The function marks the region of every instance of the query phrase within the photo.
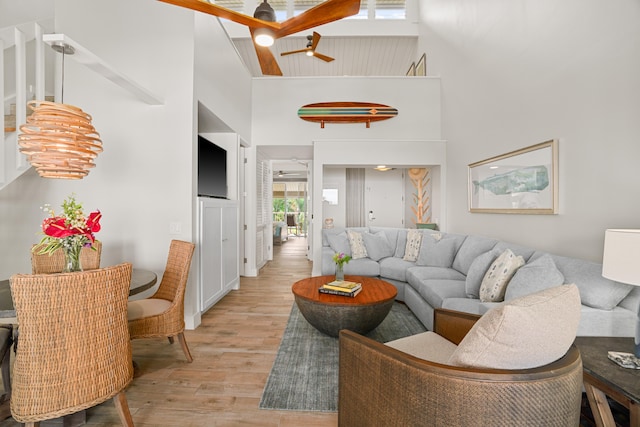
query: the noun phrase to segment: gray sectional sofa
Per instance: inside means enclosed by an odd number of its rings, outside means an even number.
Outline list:
[[[634,336],[637,309],[640,302],[640,288],[602,278],[602,264],[555,255],[483,236],[453,234],[425,229],[409,233],[409,229],[377,227],[348,228],[323,229],[322,264],[322,275],[335,274],[335,265],[331,258],[335,252],[343,252],[357,256],[345,265],[345,274],[379,277],[397,287],[399,301],[403,301],[429,330],[433,330],[433,314],[435,308],[444,308],[477,314],[482,314],[501,302],[482,302],[479,297],[480,287],[487,270],[496,258],[508,248],[526,263],[518,268],[506,287],[504,301],[564,283],[575,283],[579,289],[582,305],[578,336]],[[418,231],[422,233],[419,249],[407,247],[407,235],[413,244]],[[404,260],[407,249],[416,261]],[[349,238],[347,231],[356,232],[352,235],[354,243]]]

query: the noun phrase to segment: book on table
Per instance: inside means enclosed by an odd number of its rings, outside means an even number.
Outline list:
[[[327,285],[324,285],[319,288],[319,292],[322,293],[327,294],[338,295],[348,297],[354,297],[360,293],[362,289],[363,288],[359,287],[356,289],[352,291],[344,291],[332,289],[329,289],[325,287]]]
[[[356,282],[336,280],[323,285],[325,288],[332,289],[344,291],[352,291],[361,288],[361,284]]]

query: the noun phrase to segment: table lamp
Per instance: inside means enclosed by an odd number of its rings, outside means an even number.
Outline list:
[[[605,233],[605,238],[603,260],[603,277],[619,282],[636,286],[640,286],[640,230],[634,229],[607,229]],[[635,342],[635,356],[640,358],[640,303],[636,319]]]

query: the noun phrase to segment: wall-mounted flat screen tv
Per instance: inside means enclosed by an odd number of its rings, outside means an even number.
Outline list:
[[[226,199],[228,197],[227,190],[227,154],[226,150],[201,136],[198,136],[198,196],[205,197],[222,198]]]

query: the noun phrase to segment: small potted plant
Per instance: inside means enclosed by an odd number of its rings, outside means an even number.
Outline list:
[[[335,253],[333,256],[333,260],[336,265],[336,272],[335,276],[337,281],[344,281],[344,264],[348,263],[351,259],[351,256],[347,254],[340,252],[342,253]]]

